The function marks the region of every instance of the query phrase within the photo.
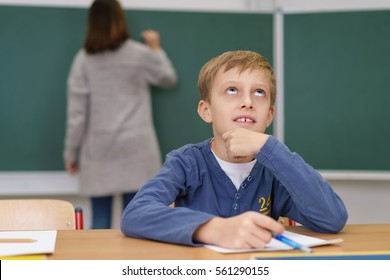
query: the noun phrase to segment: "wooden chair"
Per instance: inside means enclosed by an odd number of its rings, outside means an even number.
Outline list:
[[[71,203],[63,200],[47,199],[9,199],[5,200],[0,200],[0,230],[72,230],[77,229],[76,226],[75,209]]]

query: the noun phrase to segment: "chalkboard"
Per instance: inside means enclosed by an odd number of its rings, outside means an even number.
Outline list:
[[[61,8],[0,6],[0,167],[0,171],[64,170],[62,155],[64,139],[66,115],[66,80],[73,57],[83,42],[87,18],[87,10],[79,8]],[[175,88],[169,90],[153,89],[153,106],[154,118],[163,158],[167,152],[185,144],[197,142],[211,136],[211,128],[202,122],[196,112],[198,99],[197,84],[198,73],[202,65],[211,58],[227,50],[248,49],[260,52],[272,62],[272,26],[273,22],[271,14],[210,13],[146,11],[126,11],[128,25],[133,38],[139,40],[141,31],[150,27],[160,31],[163,46],[178,71],[179,83]]]
[[[286,14],[284,23],[285,33],[285,141],[290,148],[300,154],[317,169],[360,170],[390,170],[390,164],[390,11],[367,11],[363,12],[350,12],[303,14]]]
[[[0,170],[4,171],[43,170],[63,170],[62,154],[64,139],[66,104],[66,79],[73,56],[82,43],[82,35],[85,29],[85,11],[74,9],[59,9],[0,6],[0,134]]]

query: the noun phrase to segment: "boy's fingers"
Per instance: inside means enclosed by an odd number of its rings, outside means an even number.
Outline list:
[[[222,137],[225,142],[230,136],[232,132],[232,130],[230,130],[228,131],[224,133],[223,133]]]
[[[267,230],[271,232],[269,233],[282,233],[286,230],[285,229],[281,224],[270,217],[260,214],[258,218],[256,219],[256,223],[258,226]]]

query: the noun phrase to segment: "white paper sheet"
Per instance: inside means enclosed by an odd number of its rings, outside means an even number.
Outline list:
[[[269,251],[279,251],[292,250],[293,248],[273,238],[264,248],[244,249],[229,249],[213,245],[206,245],[204,246],[210,249],[222,253],[239,253],[246,252]],[[314,247],[343,242],[343,239],[339,238],[338,239],[326,240],[321,239],[307,236],[287,231],[282,234],[298,243],[307,247]]]
[[[57,231],[55,230],[48,231],[8,231],[0,232],[0,238],[11,239],[32,239],[37,241],[28,243],[0,243],[0,256],[2,257],[23,255],[42,254],[47,254],[54,253]]]

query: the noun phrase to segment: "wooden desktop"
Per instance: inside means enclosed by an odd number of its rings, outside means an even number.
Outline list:
[[[55,252],[47,257],[51,260],[147,260],[153,259],[158,260],[200,260],[204,259],[213,260],[249,260],[254,253],[221,254],[204,247],[193,247],[132,238],[124,236],[119,229],[111,229],[107,230],[58,230]],[[344,238],[342,243],[314,248],[315,252],[347,252],[370,251],[390,251],[390,224],[363,224],[361,225],[347,225],[339,234],[322,234],[312,232],[300,226],[292,227],[287,227],[287,230],[306,235],[323,239]],[[271,252],[263,252],[260,254],[274,254]],[[293,250],[289,253],[293,254],[298,251]]]

